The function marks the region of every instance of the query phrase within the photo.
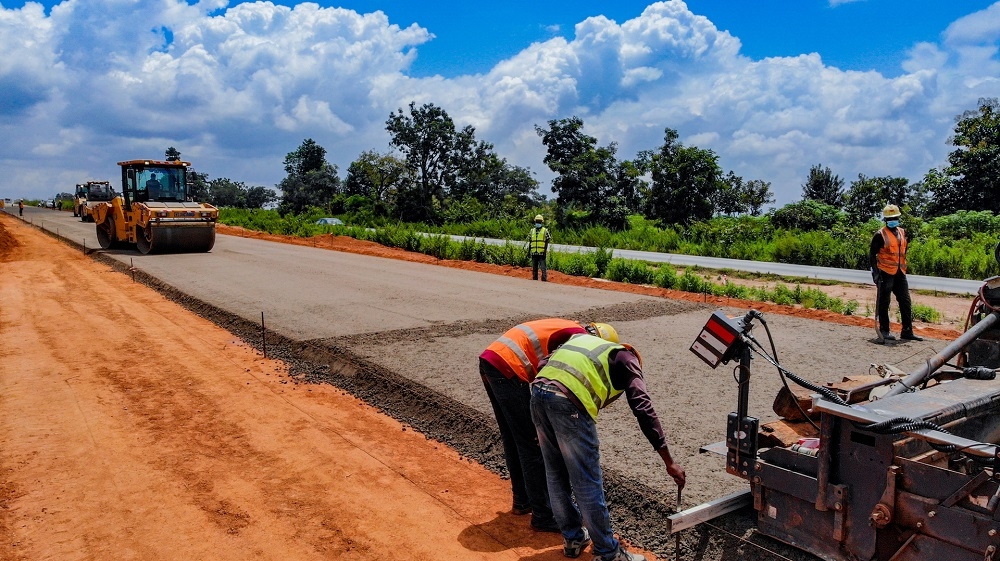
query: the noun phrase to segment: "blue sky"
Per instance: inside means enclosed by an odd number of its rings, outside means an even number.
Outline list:
[[[945,1],[827,0],[611,2],[575,1],[484,3],[445,0],[434,3],[364,0],[317,4],[158,0],[71,0],[41,4],[0,1],[0,163],[5,170],[0,196],[47,198],[87,178],[114,179],[119,159],[159,156],[172,145],[206,174],[272,187],[283,178],[282,158],[308,137],[318,141],[341,171],[363,150],[391,151],[383,124],[391,111],[412,102],[441,105],[461,126],[469,124],[512,163],[531,168],[547,193],[550,174],[534,124],[577,115],[601,144],[617,142],[621,159],[661,145],[665,126],[679,130],[681,142],[715,151],[724,170],[770,182],[780,205],[797,199],[810,166],[821,163],[849,182],[859,176],[899,175],[917,182],[928,169],[945,165],[955,116],[976,106],[978,98],[1000,96],[1000,4],[977,0]]]

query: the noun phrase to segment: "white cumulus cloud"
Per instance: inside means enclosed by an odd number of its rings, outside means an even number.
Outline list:
[[[47,13],[36,3],[0,12],[0,147],[11,196],[49,196],[88,176],[114,178],[114,162],[126,158],[159,156],[171,145],[207,174],[271,187],[283,177],[282,159],[307,137],[316,140],[342,169],[364,150],[388,150],[389,138],[384,129],[389,113],[412,102],[444,107],[460,126],[470,124],[510,162],[532,168],[543,181],[552,176],[542,163],[544,148],[533,128],[550,120],[578,115],[602,145],[617,141],[622,159],[661,145],[665,127],[679,130],[681,142],[715,150],[723,167],[749,179],[770,180],[781,204],[797,199],[810,166],[821,162],[849,181],[859,174],[904,176],[914,181],[945,160],[954,116],[999,92],[1000,3],[942,28],[941,41],[912,45],[899,77],[830,68],[816,53],[754,60],[741,53],[741,42],[678,0],[656,2],[624,22],[597,15],[577,23],[571,35],[533,43],[484,73],[455,77],[411,77],[409,67],[433,35],[418,24],[400,27],[381,11],[367,14],[305,2],[291,7],[262,2],[203,1],[193,5],[181,0],[66,0]],[[37,169],[51,170],[43,181]]]

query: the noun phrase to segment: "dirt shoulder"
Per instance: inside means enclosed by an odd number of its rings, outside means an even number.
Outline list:
[[[4,342],[0,366],[0,559],[450,559],[562,559],[560,537],[528,530],[526,518],[509,515],[510,497],[508,482],[331,386],[292,383],[282,362],[266,359],[226,331],[12,218],[0,215],[0,337]]]
[[[697,294],[645,285],[637,285],[568,275],[552,270],[548,274],[550,282],[560,284],[626,292],[738,308],[755,308],[762,311],[859,327],[874,327],[874,286],[840,284],[834,285],[802,284],[803,288],[817,288],[831,296],[847,301],[856,300],[859,304],[857,315],[847,315],[821,310]],[[324,235],[307,238],[273,234],[219,224],[218,233],[380,257],[424,263],[480,272],[530,279],[532,271],[528,268],[443,259],[343,236]],[[959,337],[972,299],[964,296],[940,295],[911,292],[912,302],[933,308],[943,315],[940,323],[915,322],[915,330],[920,334],[939,339],[949,340]],[[730,277],[723,279],[719,273],[705,272],[704,277],[717,283],[726,282],[756,286],[771,286],[775,283]],[[894,323],[894,328],[898,333],[900,326]],[[896,307],[893,301],[893,315]]]

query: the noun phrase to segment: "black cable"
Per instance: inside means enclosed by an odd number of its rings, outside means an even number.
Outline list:
[[[803,418],[816,430],[820,432],[820,427],[813,421],[802,407],[795,395],[790,388],[787,380],[783,372],[781,367],[777,367],[778,374],[786,391],[787,391]],[[756,316],[764,327],[767,334],[772,351],[775,358],[773,364],[777,365],[777,354],[775,346],[765,319],[759,312]],[[762,347],[753,336],[747,333],[746,337],[760,347]]]
[[[762,350],[751,349],[773,365],[784,375],[800,386],[820,394],[828,400],[836,404],[844,406],[850,405],[845,401],[832,389],[814,384],[800,377],[779,364],[764,350],[762,346],[752,338],[748,338],[753,341]]]

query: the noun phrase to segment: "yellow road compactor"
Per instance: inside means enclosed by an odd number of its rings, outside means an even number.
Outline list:
[[[110,201],[114,198],[114,193],[109,181],[86,181],[88,182],[76,185],[76,194],[74,202],[74,216],[79,216],[82,222],[93,222],[92,209],[97,203]]]
[[[93,205],[91,215],[95,223],[98,242],[102,248],[107,249],[133,244],[143,254],[181,252],[208,252],[214,247],[218,212],[215,206],[190,201],[186,172],[191,163],[183,161],[130,160],[117,163],[121,168],[122,192],[110,201]]]

